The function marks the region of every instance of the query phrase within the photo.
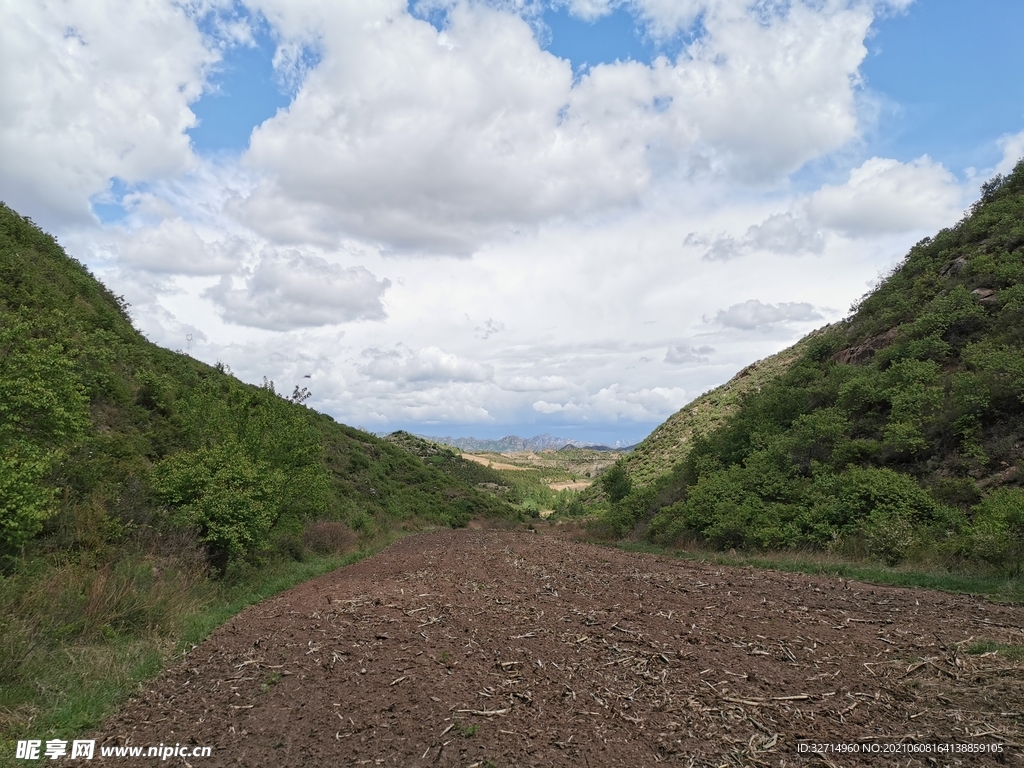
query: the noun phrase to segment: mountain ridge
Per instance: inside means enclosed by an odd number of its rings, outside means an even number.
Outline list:
[[[464,451],[520,452],[529,451],[558,450],[569,447],[603,451],[617,451],[628,452],[635,446],[610,446],[603,444],[583,442],[570,438],[558,437],[545,433],[529,438],[524,438],[514,435],[506,436],[496,440],[469,437],[431,436],[417,433],[416,436],[439,444],[456,447]]]

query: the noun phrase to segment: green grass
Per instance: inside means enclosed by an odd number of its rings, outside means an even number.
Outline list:
[[[479,730],[479,725],[474,724],[466,725],[456,721],[455,726],[459,734],[465,738],[470,738],[476,735]]]
[[[920,588],[954,593],[984,596],[993,601],[1017,604],[1024,603],[1024,579],[1000,577],[982,574],[956,573],[923,565],[892,568],[868,561],[849,561],[826,553],[800,552],[727,553],[698,549],[676,549],[635,542],[619,542],[614,546],[625,551],[664,555],[698,562],[735,567],[750,567],[811,575],[839,577],[869,583],[912,588]]]
[[[973,655],[978,655],[990,653],[998,653],[1013,661],[1024,659],[1024,645],[1009,644],[1005,644],[989,639],[974,642],[965,649],[968,654]]]
[[[80,637],[61,638],[42,618],[35,627],[26,625],[23,612],[21,624],[5,623],[5,641],[18,642],[7,630],[20,630],[21,640],[16,670],[7,670],[6,680],[18,680],[18,684],[0,687],[0,766],[13,765],[14,746],[18,739],[74,738],[100,725],[119,705],[167,666],[177,661],[222,624],[248,607],[301,583],[374,554],[396,538],[389,535],[378,539],[357,552],[331,556],[310,556],[302,562],[280,560],[265,565],[235,568],[223,582],[202,579],[182,584],[174,605],[182,611],[175,621],[147,630],[115,631],[109,628]],[[41,587],[52,588],[53,578],[22,585],[22,599]],[[19,648],[15,648],[6,658],[8,665]],[[5,595],[8,609],[13,595]],[[268,689],[276,681],[267,680]]]

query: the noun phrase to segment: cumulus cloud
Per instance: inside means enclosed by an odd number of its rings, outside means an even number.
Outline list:
[[[528,22],[513,13],[476,3],[452,4],[442,33],[389,0],[348,5],[261,0],[259,6],[287,41],[315,38],[321,42],[322,61],[306,78],[293,104],[255,130],[246,162],[266,177],[234,209],[248,224],[276,242],[334,244],[343,236],[361,237],[396,251],[470,254],[485,240],[562,216],[577,216],[636,203],[658,174],[711,172],[760,180],[775,179],[856,136],[855,84],[871,13],[867,6],[785,4],[762,16],[735,2],[689,3],[679,19],[701,12],[705,33],[673,61],[661,57],[651,65],[631,61],[595,66],[575,80],[569,63],[542,50]],[[572,6],[582,15],[605,13],[608,3],[592,2]],[[665,12],[651,6],[645,12],[667,24]]]
[[[709,261],[727,261],[758,251],[762,251],[785,255],[821,254],[825,247],[824,233],[817,229],[803,216],[791,213],[771,214],[760,224],[750,226],[740,238],[724,235],[712,237],[698,233],[690,233],[684,241],[684,245],[700,247],[704,249],[703,259]]]
[[[331,243],[344,233],[381,242],[391,249],[469,254],[483,237],[554,215],[632,199],[645,181],[642,139],[600,131],[583,132],[561,124],[573,77],[569,64],[541,50],[528,23],[516,16],[473,4],[454,7],[444,32],[383,2],[313,9],[290,3],[275,10],[283,18],[319,12],[324,48],[323,61],[307,78],[291,107],[255,130],[247,162],[269,174],[239,211],[252,226],[281,241],[317,237]]]
[[[620,420],[645,421],[649,422],[664,419],[684,405],[690,398],[685,389],[676,387],[658,387],[634,389],[624,385],[614,384],[602,388],[595,393],[580,397],[575,397],[565,402],[552,402],[542,399],[534,402],[533,409],[542,414],[550,416],[557,415],[579,420],[608,421]]]
[[[219,52],[208,47],[184,5],[156,0],[101,0],[89,3],[28,3],[9,9],[0,28],[0,155],[4,158],[0,184],[0,197],[19,210],[30,210],[42,219],[89,219],[89,198],[106,190],[111,176],[133,183],[156,175],[178,173],[195,163],[185,131],[196,120],[188,105],[202,94],[206,70],[219,58]]]
[[[179,216],[165,219],[155,226],[116,233],[116,239],[107,245],[107,249],[115,254],[123,264],[150,272],[170,274],[199,275],[214,275],[235,271],[249,252],[251,243],[239,237],[208,243],[202,239],[191,224]]]
[[[764,330],[783,323],[819,320],[823,318],[811,304],[802,302],[781,302],[777,304],[766,304],[753,299],[717,311],[713,319],[705,318],[705,322],[713,322],[724,327],[750,331],[757,330]]]
[[[380,320],[386,316],[381,297],[391,284],[386,278],[379,280],[363,267],[342,267],[317,256],[295,250],[281,251],[266,247],[261,253],[259,262],[241,288],[235,288],[233,279],[225,275],[219,283],[206,291],[205,296],[213,301],[226,321],[236,324],[278,331],[313,327],[359,320]]]
[[[664,362],[672,364],[705,363],[709,361],[708,355],[714,354],[716,350],[709,346],[703,346],[695,347],[683,344],[675,344],[669,346],[664,357]]]
[[[825,250],[829,233],[857,238],[938,228],[954,222],[962,209],[963,191],[954,176],[941,165],[923,157],[909,163],[874,157],[852,170],[846,183],[839,185],[826,184],[806,197],[792,202],[790,211],[771,214],[758,224],[749,226],[741,236],[690,232],[682,244],[703,250],[702,259],[709,261],[727,261],[760,252],[788,255],[821,255]]]
[[[606,15],[610,14],[613,10],[613,3],[609,0],[570,0],[568,4],[570,13],[587,21],[594,21]]]
[[[436,346],[430,346],[417,350],[413,350],[400,343],[392,349],[384,350],[376,348],[363,349],[362,357],[366,362],[357,365],[357,370],[367,378],[397,382],[430,382],[443,381],[480,382],[492,380],[495,372],[492,366],[475,362],[447,352]]]
[[[849,236],[856,236],[937,228],[953,223],[962,209],[962,191],[954,176],[941,165],[924,156],[910,163],[902,163],[897,160],[873,157],[851,171],[847,183],[839,186],[825,185],[807,200],[808,217],[820,226],[829,228]]]
[[[995,172],[1001,174],[1009,174],[1014,168],[1024,157],[1024,131],[1019,133],[1002,136],[997,143],[1003,154],[1001,161],[996,167]]]

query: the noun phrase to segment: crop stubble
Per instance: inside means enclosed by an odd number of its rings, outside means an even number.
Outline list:
[[[969,655],[965,649],[981,640],[1020,646],[1024,610],[968,597],[626,553],[551,536],[481,530],[435,532],[403,539],[375,557],[329,574],[254,606],[224,625],[105,724],[97,736],[104,744],[212,744],[215,754],[201,765],[290,766],[345,765],[460,766],[846,765],[1021,765],[1021,729],[1024,713],[1024,664],[997,653]],[[799,739],[846,744],[1002,743],[1003,754],[815,755],[797,752]]]

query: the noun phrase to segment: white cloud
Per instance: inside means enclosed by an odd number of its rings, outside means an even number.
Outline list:
[[[1003,154],[1000,162],[996,167],[995,172],[1001,174],[1009,174],[1014,168],[1024,157],[1024,131],[1020,132],[1021,133],[1005,135],[999,139],[997,143]]]
[[[713,319],[705,319],[705,322],[714,322],[725,327],[750,331],[769,328],[781,323],[796,322],[804,322],[823,319],[811,304],[803,302],[781,302],[776,305],[763,303],[755,299],[730,306],[726,309],[717,311]]]
[[[658,176],[703,173],[770,181],[856,137],[855,84],[871,13],[866,7],[792,5],[763,18],[740,12],[734,3],[708,4],[704,35],[673,62],[663,58],[649,66],[635,61],[595,66],[574,83],[570,63],[541,50],[529,24],[519,16],[478,4],[454,4],[443,32],[408,14],[401,4],[382,0],[351,6],[263,0],[259,5],[288,41],[318,36],[324,58],[305,80],[293,104],[255,130],[246,163],[266,176],[234,209],[247,224],[275,242],[333,245],[346,236],[362,238],[396,251],[470,254],[487,240],[562,217],[578,217],[637,204]],[[576,12],[604,12],[599,4]]]
[[[815,9],[800,2],[778,6],[779,11],[762,18],[745,3],[726,2],[709,4],[703,20],[706,34],[691,45],[673,68],[664,68],[664,75],[672,82],[673,112],[693,128],[696,142],[710,149],[720,162],[733,167],[735,173],[754,179],[770,180],[848,142],[856,136],[854,93],[858,68],[866,53],[863,41],[872,19],[869,9],[861,5],[848,8],[830,2]]]
[[[216,285],[206,291],[205,295],[213,301],[227,322],[277,331],[314,327],[358,320],[382,320],[386,315],[381,299],[391,282],[386,279],[379,280],[364,267],[343,267],[311,254],[295,250],[281,251],[266,247],[261,253],[259,262],[241,288],[235,288],[233,279],[226,276]]]
[[[791,213],[772,214],[759,224],[751,225],[742,237],[736,238],[726,235],[711,237],[697,233],[690,233],[684,241],[685,245],[700,247],[704,249],[703,259],[710,261],[726,261],[759,251],[764,251],[785,255],[821,254],[825,247],[825,236],[802,215]]]
[[[621,137],[559,125],[573,81],[570,64],[540,50],[529,25],[519,18],[478,6],[458,6],[450,12],[450,27],[440,35],[431,25],[383,3],[365,4],[356,10],[338,5],[324,13],[324,60],[308,77],[291,107],[255,131],[247,161],[269,175],[239,210],[248,222],[271,238],[286,240],[317,238],[327,244],[346,234],[382,242],[393,249],[468,254],[483,238],[554,215],[630,200],[642,185],[646,171],[636,159],[643,151],[642,141],[619,147]],[[291,2],[278,12],[288,17],[302,8]]]
[[[614,10],[613,3],[609,0],[570,0],[569,5],[570,12],[574,15],[591,22],[609,14]]]
[[[846,184],[839,186],[826,185],[812,195],[807,203],[808,216],[817,224],[852,236],[939,228],[953,222],[963,207],[962,190],[953,175],[941,165],[924,156],[910,163],[902,163],[892,159],[874,157],[852,170]]]
[[[753,3],[748,0],[629,0],[620,4],[631,6],[645,19],[650,33],[657,39],[671,38],[680,32],[690,30],[697,21],[702,20],[706,26],[709,20],[754,17],[762,23],[768,23],[775,17],[785,14],[791,4],[783,0],[770,0]],[[876,2],[865,2],[863,7],[886,12],[903,10],[915,0],[880,0]],[[595,4],[602,4],[609,0],[594,0]]]
[[[683,344],[673,344],[668,347],[664,358],[664,362],[675,365],[691,363],[707,363],[709,360],[708,356],[715,353],[715,349],[709,346],[703,346],[695,347]]]
[[[192,225],[180,217],[176,216],[161,221],[154,227],[145,227],[132,231],[113,232],[115,239],[106,245],[106,249],[124,265],[156,273],[197,275],[215,275],[235,271],[249,253],[252,243],[238,237],[209,243],[203,240]]]
[[[0,156],[4,157],[0,185],[0,198],[19,210],[30,210],[43,222],[89,219],[89,198],[105,191],[112,176],[131,182],[183,171],[195,163],[185,131],[195,120],[187,105],[202,93],[205,71],[220,55],[208,47],[183,5],[159,0],[99,0],[88,3],[9,3],[0,26]]]
[[[562,403],[540,400],[533,402],[533,409],[541,414],[565,416],[571,419],[590,421],[610,421],[625,420],[649,422],[662,420],[676,411],[691,399],[686,390],[678,387],[659,387],[635,389],[619,384],[614,384],[603,388],[592,394]]]
[[[495,372],[492,366],[475,362],[444,351],[435,345],[414,351],[399,343],[395,348],[387,350],[375,348],[364,349],[361,356],[367,361],[356,366],[362,375],[372,379],[400,382],[448,381],[475,382],[490,381]]]
[[[514,376],[500,384],[503,389],[515,392],[542,392],[564,390],[572,388],[569,382],[564,376],[543,376],[539,377],[529,376]]]
[[[758,224],[749,226],[743,235],[735,236],[723,233],[713,236],[699,232],[690,232],[684,240],[684,245],[701,249],[703,259],[711,261],[727,261],[752,254],[765,252],[795,256],[824,254],[829,234],[860,238],[892,233],[914,232],[939,228],[955,221],[963,207],[963,189],[948,170],[926,157],[907,163],[875,157],[851,170],[847,182],[841,185],[826,185],[802,199],[792,201],[788,212],[770,214]]]

